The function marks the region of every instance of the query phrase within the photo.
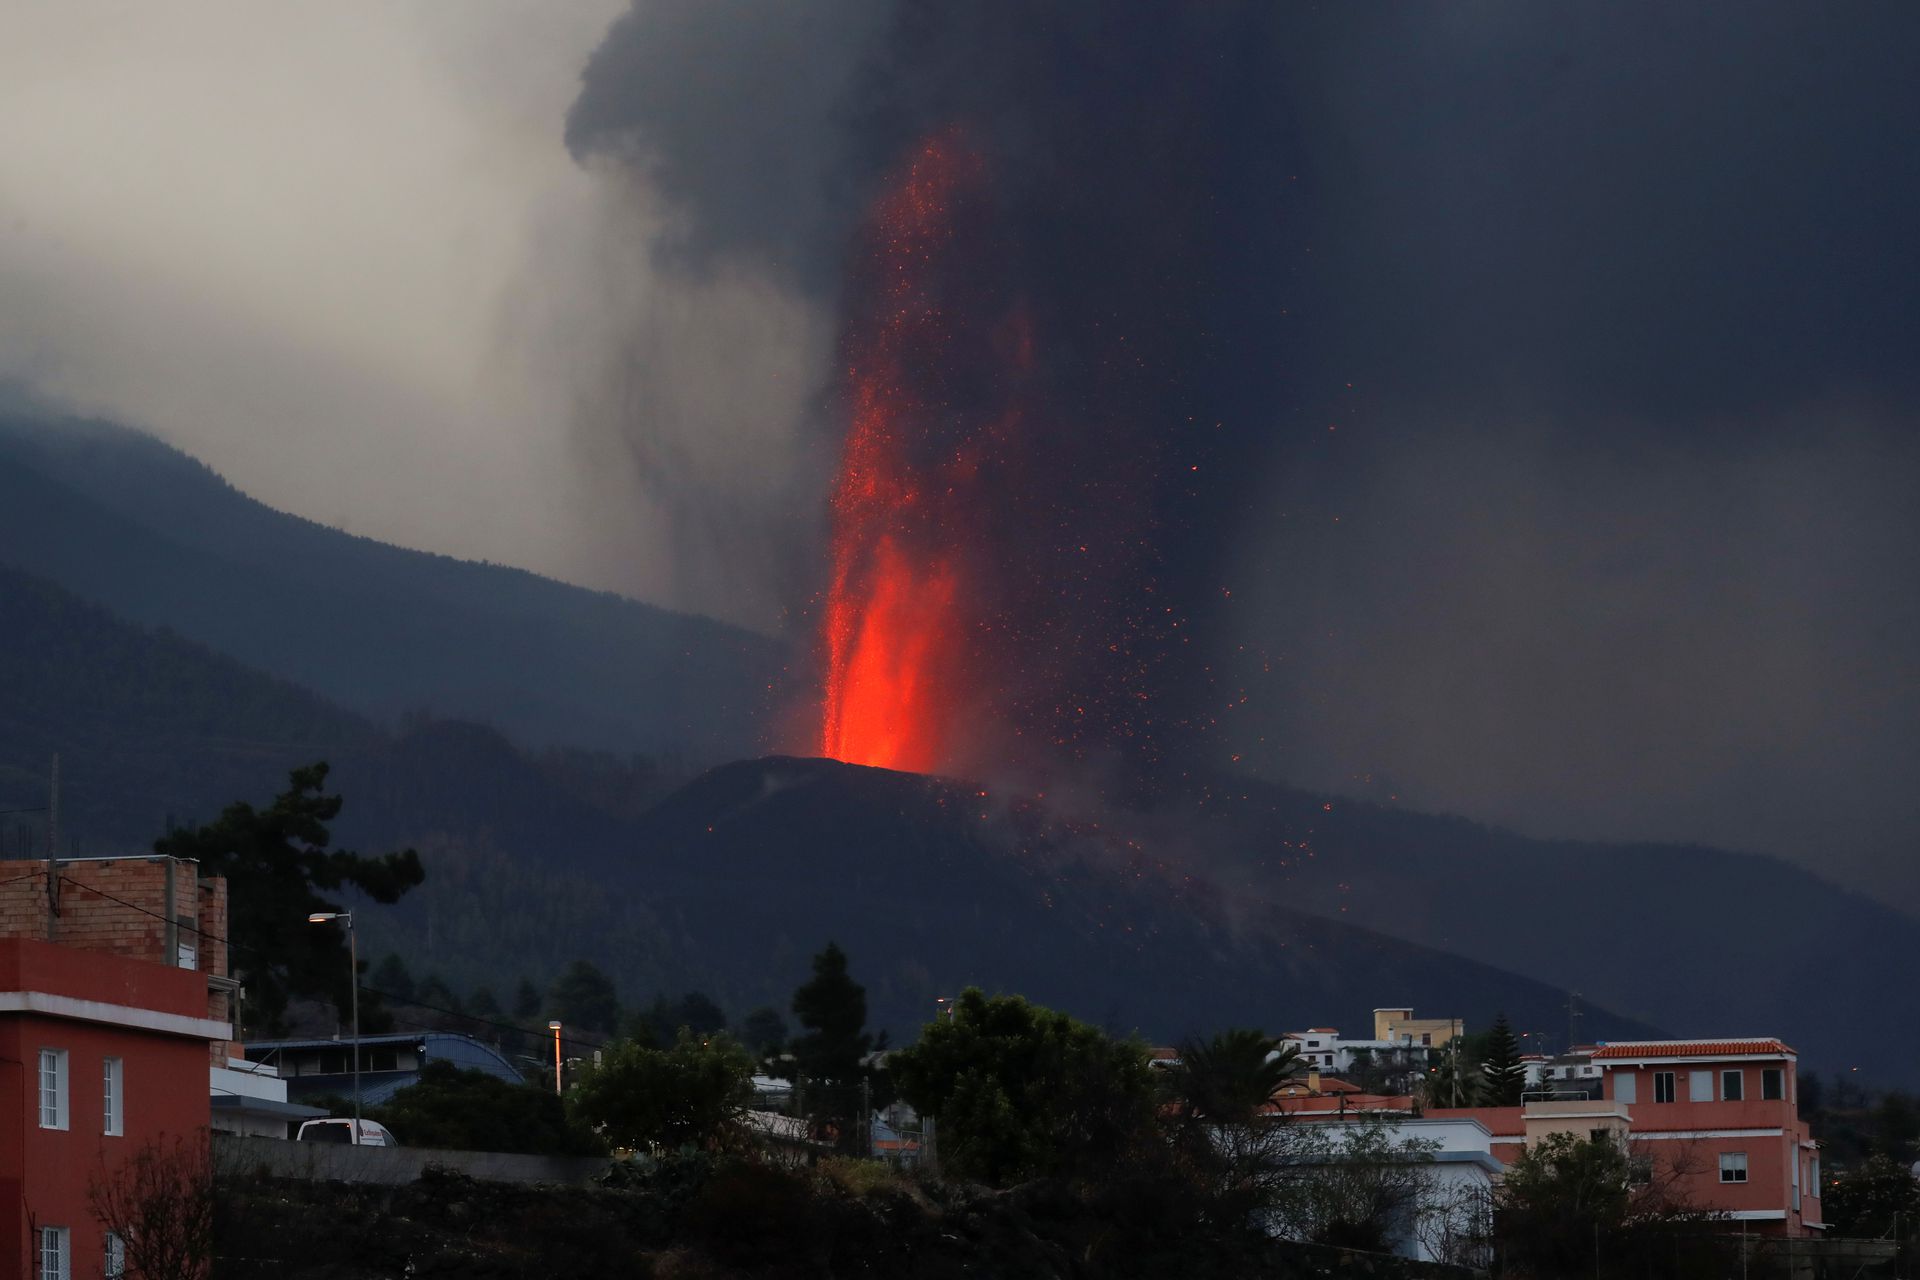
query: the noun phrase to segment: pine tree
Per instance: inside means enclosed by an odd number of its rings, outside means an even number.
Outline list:
[[[1518,1042],[1503,1011],[1497,1017],[1487,1037],[1482,1069],[1485,1082],[1485,1104],[1493,1106],[1519,1106],[1525,1086],[1525,1065],[1521,1062]]]

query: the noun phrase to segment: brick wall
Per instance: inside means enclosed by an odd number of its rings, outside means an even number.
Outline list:
[[[49,925],[44,862],[1,863],[0,888],[0,937],[23,937],[178,968],[183,947],[193,951],[195,969],[215,978],[231,976],[227,942],[227,888],[224,878],[199,879],[197,862],[148,855],[122,858],[63,860],[58,865],[61,878],[59,912]],[[232,997],[212,984],[208,987],[207,1018],[230,1023]],[[214,1063],[223,1064],[231,1047],[223,1041],[210,1047]],[[169,917],[169,881],[173,890]]]

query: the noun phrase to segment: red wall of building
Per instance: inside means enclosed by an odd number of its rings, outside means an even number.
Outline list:
[[[142,1144],[158,1141],[170,1147],[177,1138],[204,1143],[208,1125],[207,1041],[197,1036],[155,1032],[33,1012],[0,1013],[0,1198],[0,1257],[18,1259],[18,1275],[32,1276],[33,1225],[64,1226],[71,1231],[73,1276],[101,1274],[103,1235],[88,1206],[88,1183],[111,1173]],[[23,940],[0,940],[0,991],[34,992],[200,1018],[206,1014],[204,974]],[[40,1128],[38,1054],[43,1047],[67,1051],[68,1126],[64,1131]],[[122,1059],[122,1135],[105,1135],[103,1058]]]

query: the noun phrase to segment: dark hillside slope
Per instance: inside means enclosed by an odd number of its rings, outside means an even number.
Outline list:
[[[193,459],[145,435],[109,424],[0,414],[0,561],[45,577],[136,622],[165,626],[369,715],[390,719],[415,708],[495,723],[519,740],[629,751],[679,751],[700,759],[723,759],[756,749],[765,692],[782,659],[775,643],[740,629],[547,580],[523,571],[406,550],[335,531],[256,503]]]
[[[1209,872],[1241,893],[1372,928],[1572,988],[1616,1010],[1691,1035],[1781,1035],[1799,1048],[1810,1068],[1846,1070],[1856,1066],[1876,1080],[1912,1082],[1920,1055],[1920,1033],[1889,1022],[1880,1012],[1889,985],[1905,982],[1920,935],[1919,921],[1774,858],[1700,847],[1537,840],[1459,819],[1386,808],[1242,780],[1214,787],[1205,804],[1180,811],[1208,815],[1187,831]]]
[[[529,757],[491,729],[452,722],[421,722],[397,737],[320,697],[172,634],[139,629],[45,581],[0,566],[0,810],[44,805],[50,755],[62,755],[63,851],[92,855],[145,849],[171,819],[207,821],[235,799],[264,803],[281,788],[290,768],[323,758],[335,767],[330,783],[349,798],[336,835],[370,847],[432,840],[460,849],[476,843],[530,852],[562,847],[581,858],[607,857],[629,845],[630,821],[594,793],[621,782],[640,799],[658,795],[665,782],[642,761],[615,762],[578,752]],[[14,857],[30,849],[44,854],[44,814],[15,814],[0,832],[0,850]]]
[[[830,937],[846,947],[869,991],[874,1023],[904,1034],[926,1019],[937,997],[970,985],[1020,993],[1109,1026],[1164,1039],[1239,1024],[1277,1028],[1332,1020],[1361,1027],[1375,1006],[1400,1001],[1461,1014],[1482,1027],[1502,1008],[1526,1026],[1563,1020],[1564,993],[1532,980],[1346,925],[1274,907],[1232,908],[1212,887],[1128,857],[1085,831],[1053,827],[1033,812],[1000,812],[971,788],[945,781],[824,761],[774,758],[734,764],[709,772],[658,806],[642,823],[629,860],[603,872],[610,895],[643,903],[667,936],[698,940],[703,961],[735,996],[778,1003],[804,975],[807,956]],[[1618,1036],[1646,1029],[1595,1009],[1595,1027]]]

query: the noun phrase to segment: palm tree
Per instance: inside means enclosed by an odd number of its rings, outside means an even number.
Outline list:
[[[1204,1041],[1186,1041],[1180,1047],[1181,1062],[1170,1082],[1172,1096],[1190,1119],[1204,1119],[1218,1123],[1243,1123],[1252,1119],[1286,1081],[1302,1069],[1296,1045],[1284,1043],[1256,1029],[1238,1028],[1221,1032]]]
[[[1450,1040],[1443,1050],[1432,1058],[1420,1087],[1421,1102],[1424,1108],[1470,1107],[1480,1105],[1485,1088],[1485,1082],[1478,1067],[1463,1050],[1460,1040],[1457,1036]]]

